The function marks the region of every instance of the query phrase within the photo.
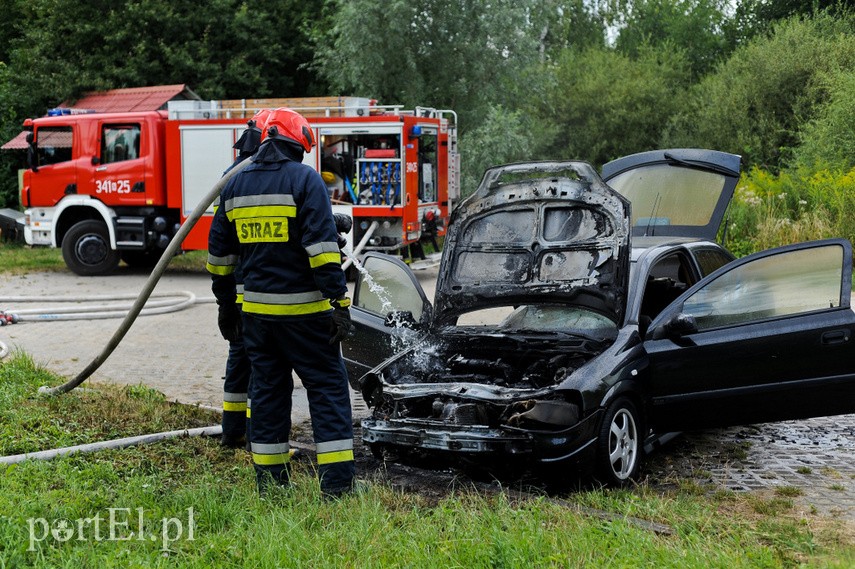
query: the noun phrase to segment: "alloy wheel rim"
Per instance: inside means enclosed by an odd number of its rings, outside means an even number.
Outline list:
[[[637,459],[638,445],[637,430],[633,416],[628,410],[621,408],[613,417],[610,428],[609,441],[609,462],[615,476],[621,480],[628,479],[633,470]]]

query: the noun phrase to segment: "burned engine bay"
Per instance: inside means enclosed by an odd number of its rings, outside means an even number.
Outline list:
[[[566,334],[543,335],[469,334],[460,332],[443,334],[441,340],[419,344],[390,361],[378,374],[370,373],[363,378],[363,392],[369,405],[374,407],[373,419],[429,421],[448,426],[477,425],[490,428],[504,426],[549,429],[565,428],[579,422],[580,405],[572,391],[562,392],[554,389],[574,371],[599,354],[612,343],[612,339],[594,339]]]

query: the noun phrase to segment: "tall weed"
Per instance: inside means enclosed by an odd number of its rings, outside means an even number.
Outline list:
[[[756,167],[744,174],[729,211],[725,243],[738,257],[765,249],[792,243],[834,237],[855,238],[855,168],[847,172],[827,169],[816,170],[800,169],[785,170],[777,175]]]

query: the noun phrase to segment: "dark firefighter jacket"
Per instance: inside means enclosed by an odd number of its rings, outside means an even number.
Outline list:
[[[292,151],[289,145],[274,140],[261,146],[250,165],[233,177],[222,191],[209,236],[208,270],[214,277],[212,288],[219,304],[234,302],[236,297],[234,272],[240,258],[244,286],[243,311],[257,315],[277,317],[298,316],[331,310],[329,300],[344,297],[347,292],[345,277],[341,267],[341,257],[326,186],[316,171],[296,160],[299,154]]]

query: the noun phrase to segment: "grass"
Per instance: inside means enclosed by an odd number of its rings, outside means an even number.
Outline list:
[[[36,271],[51,271],[56,272],[68,270],[62,258],[61,249],[38,246],[31,246],[15,243],[0,242],[0,274],[18,275]],[[182,272],[205,273],[206,251],[189,251],[175,256],[170,263],[167,272],[173,273]],[[128,270],[123,262],[118,270]]]
[[[590,518],[545,497],[511,498],[501,493],[481,493],[461,487],[437,502],[381,483],[368,483],[363,492],[333,502],[322,498],[310,462],[295,463],[294,487],[261,499],[256,494],[251,466],[245,452],[222,450],[213,439],[193,438],[41,462],[31,461],[0,469],[0,567],[474,567],[789,567],[801,564],[846,567],[855,563],[855,547],[845,527],[795,519],[789,499],[729,493],[714,497],[679,491],[663,494],[644,486],[628,490],[593,490],[571,494],[564,499],[575,505],[666,524],[675,530],[672,536],[661,536],[622,520]],[[38,385],[59,383],[61,379],[36,367],[28,357],[19,353],[0,365],[0,455],[105,438],[215,422],[215,416],[203,410],[169,403],[159,394],[145,387],[105,388],[46,399],[34,394]],[[192,508],[193,539],[188,535]],[[141,540],[138,518],[143,518]]]

